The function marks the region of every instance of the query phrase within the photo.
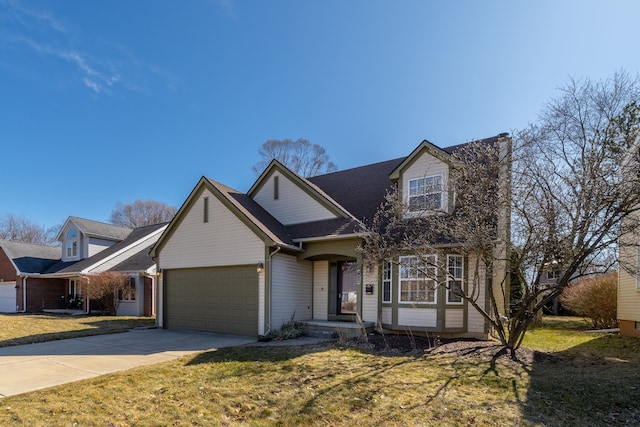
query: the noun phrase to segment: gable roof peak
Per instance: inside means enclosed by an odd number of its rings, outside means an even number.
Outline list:
[[[61,241],[63,238],[63,232],[70,223],[75,225],[82,233],[88,236],[102,238],[109,240],[121,241],[131,233],[132,229],[130,228],[83,218],[73,216],[69,216],[61,228],[57,236],[57,240]]]

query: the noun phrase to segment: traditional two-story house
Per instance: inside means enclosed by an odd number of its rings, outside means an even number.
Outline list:
[[[203,176],[151,251],[151,256],[158,264],[157,321],[159,327],[261,336],[279,327],[294,316],[295,320],[309,322],[353,322],[358,315],[364,322],[377,323],[389,330],[423,332],[463,336],[486,337],[489,329],[483,317],[473,308],[442,287],[435,287],[417,301],[413,278],[396,264],[364,265],[356,249],[362,241],[362,224],[371,220],[390,188],[397,186],[408,204],[420,199],[445,209],[455,201],[453,195],[446,192],[451,155],[459,146],[442,149],[424,140],[409,156],[305,179],[277,161],[273,160],[245,194]],[[470,261],[452,252],[440,255],[450,259],[456,281],[464,287]],[[508,146],[511,140],[506,133],[485,139],[483,143]],[[505,274],[497,265],[488,272],[481,266],[482,283],[489,283],[492,274]],[[486,287],[482,286],[476,298],[485,310],[490,311]]]
[[[8,286],[3,286],[4,303],[0,308],[5,312],[39,312],[45,310],[75,309],[90,313],[91,307],[82,286],[82,279],[106,271],[117,271],[127,274],[130,280],[128,290],[119,295],[118,315],[151,316],[155,313],[154,301],[155,263],[147,256],[150,249],[167,225],[162,224],[132,229],[76,217],[68,217],[58,235],[61,246],[54,247],[5,241],[0,241],[0,279],[13,286],[13,293]]]

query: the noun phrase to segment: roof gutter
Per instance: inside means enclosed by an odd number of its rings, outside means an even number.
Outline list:
[[[362,238],[364,235],[364,233],[348,233],[350,234],[335,235],[323,236],[304,238],[292,239],[293,242],[299,243],[314,242],[318,241],[335,240],[340,240],[358,238]]]

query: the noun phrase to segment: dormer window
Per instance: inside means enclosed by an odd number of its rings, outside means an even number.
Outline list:
[[[78,247],[77,238],[77,231],[74,229],[76,228],[72,228],[68,231],[67,236],[67,257],[76,257],[77,255],[77,245]]]
[[[441,175],[437,175],[435,176],[431,176],[409,180],[409,192],[408,203],[410,211],[429,210],[438,210],[443,208],[443,187],[442,182],[443,180]]]

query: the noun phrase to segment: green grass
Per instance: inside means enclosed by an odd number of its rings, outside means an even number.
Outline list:
[[[48,315],[0,314],[0,347],[34,343],[62,339],[121,332],[137,327],[152,326],[155,322],[153,318],[117,316],[84,316]]]
[[[453,354],[397,355],[380,355],[357,349],[331,346],[317,347],[239,347],[201,353],[172,361],[0,400],[0,425],[59,426],[214,426],[221,425],[284,426],[349,425],[510,426],[586,426],[640,424],[639,391],[640,339],[588,333],[549,324],[532,332],[530,345],[538,349],[530,361],[514,362],[507,358],[480,357],[478,351],[462,357]],[[557,350],[556,338],[574,335],[577,345]],[[522,355],[533,353],[526,349]]]

